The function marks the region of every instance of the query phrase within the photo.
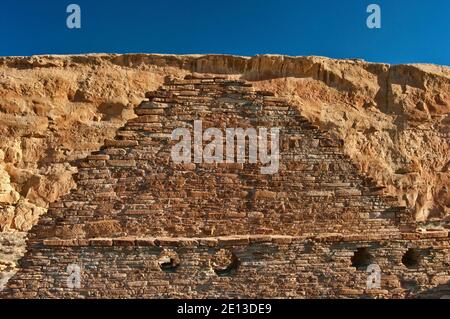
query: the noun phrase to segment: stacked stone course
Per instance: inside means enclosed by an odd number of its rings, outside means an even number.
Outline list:
[[[118,131],[115,140],[106,140],[103,148],[79,163],[76,178],[77,188],[53,205],[30,234],[27,253],[21,262],[21,269],[11,280],[3,293],[4,297],[137,298],[193,298],[216,297],[236,298],[277,297],[301,298],[326,297],[417,297],[436,287],[445,287],[432,291],[431,296],[438,297],[445,294],[450,277],[448,231],[417,232],[404,207],[398,207],[395,198],[382,195],[383,188],[359,173],[358,169],[341,150],[343,143],[311,123],[283,99],[268,92],[255,91],[249,83],[224,77],[203,77],[189,76],[184,79],[169,79],[159,90],[146,94],[147,99],[135,111],[138,116]],[[202,120],[204,129],[280,127],[280,168],[278,174],[261,175],[260,164],[239,163],[175,164],[171,159],[172,131],[177,128],[187,128],[192,131],[194,120]],[[368,274],[352,263],[352,258],[361,247],[367,247],[372,260],[382,269],[381,289],[367,289],[366,283]],[[71,264],[81,265],[82,287],[71,289],[67,287],[67,267]],[[403,258],[408,249],[414,249],[422,258],[410,268],[404,265]]]

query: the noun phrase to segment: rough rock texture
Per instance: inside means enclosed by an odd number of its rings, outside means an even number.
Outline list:
[[[343,142],[304,118],[296,107],[266,91],[258,91],[248,82],[219,77],[189,76],[182,80],[169,78],[161,88],[145,95],[150,98],[134,110],[138,117],[131,119],[98,150],[79,163],[75,179],[77,187],[50,206],[50,210],[30,232],[26,256],[20,261],[20,269],[4,290],[3,297],[77,298],[246,297],[386,297],[442,297],[447,295],[449,275],[449,230],[416,231],[416,222],[404,207],[399,206],[395,197],[380,194],[380,187],[370,178],[362,174],[343,151]],[[280,128],[279,170],[268,175],[262,173],[263,162],[223,163],[223,154],[219,163],[174,163],[170,153],[177,141],[172,140],[172,131],[181,127],[192,133],[195,120],[202,120],[203,130],[210,128]],[[368,286],[367,265],[381,268],[381,276],[377,287]],[[248,147],[261,144],[268,136],[249,141]],[[79,268],[79,281],[69,272]],[[205,150],[210,141],[203,141]],[[78,282],[76,288],[69,283]]]
[[[133,109],[144,99],[144,93],[158,88],[166,75],[183,76],[192,72],[222,74],[250,81],[255,88],[271,92],[284,97],[301,111],[302,115],[344,141],[344,152],[358,165],[362,173],[366,173],[381,185],[386,185],[385,193],[398,197],[399,204],[409,207],[414,217],[428,227],[438,224],[445,225],[449,215],[449,148],[450,68],[431,65],[392,65],[367,63],[357,60],[336,60],[314,57],[257,56],[252,58],[220,55],[196,56],[141,55],[90,55],[86,56],[49,56],[0,58],[0,132],[3,137],[0,141],[0,226],[1,232],[22,234],[30,229],[47,209],[49,203],[55,201],[75,186],[72,176],[76,171],[73,164],[91,152],[99,149],[105,139],[112,138],[119,127],[135,116]]]

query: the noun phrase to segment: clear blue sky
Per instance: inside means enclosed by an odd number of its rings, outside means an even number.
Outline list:
[[[66,54],[107,52],[118,53],[171,53],[175,54],[212,53],[251,55],[268,53],[294,55],[319,55],[337,58],[361,58],[369,61],[393,63],[407,63],[418,62],[450,65],[450,0],[237,0],[68,0],[42,0],[38,1],[0,0],[0,55]],[[382,28],[375,30],[366,28],[366,6],[372,3],[380,4],[382,11]],[[71,2],[81,6],[81,30],[71,30],[66,27],[66,8]]]

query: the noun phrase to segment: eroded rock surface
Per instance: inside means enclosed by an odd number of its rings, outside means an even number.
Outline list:
[[[162,84],[166,76],[182,77],[193,72],[215,74],[226,74],[230,77],[251,81],[256,89],[268,91],[285,98],[299,109],[304,116],[344,141],[344,150],[360,168],[361,172],[370,175],[378,184],[386,186],[385,194],[397,196],[400,204],[409,207],[415,218],[427,227],[445,224],[450,215],[449,174],[450,163],[449,150],[450,67],[430,65],[403,65],[393,66],[363,62],[359,60],[338,60],[316,57],[257,56],[245,57],[214,55],[173,56],[169,55],[108,55],[13,57],[0,58],[0,210],[0,230],[10,238],[7,245],[0,240],[0,264],[16,260],[23,250],[23,234],[29,230],[46,211],[49,203],[54,202],[75,186],[72,176],[76,171],[73,164],[101,146],[105,139],[112,138],[124,123],[135,116],[134,109],[144,98],[145,92],[155,90]]]

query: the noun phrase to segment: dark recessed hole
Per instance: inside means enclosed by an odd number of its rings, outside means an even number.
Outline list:
[[[166,250],[161,253],[161,254],[158,260],[158,263],[161,270],[167,272],[175,272],[178,267],[180,263],[180,260],[177,253],[171,250]]]
[[[351,259],[352,265],[352,266],[358,268],[356,269],[361,270],[365,271],[370,264],[372,264],[374,259],[369,250],[367,247],[361,247],[363,248],[358,248]]]
[[[219,276],[229,276],[235,274],[239,266],[239,261],[237,257],[230,251],[225,249],[221,249],[217,251],[212,260],[212,266],[215,272]]]
[[[420,266],[422,259],[422,255],[420,251],[417,249],[411,248],[406,251],[402,258],[402,262],[406,267],[411,268],[415,268]]]

